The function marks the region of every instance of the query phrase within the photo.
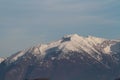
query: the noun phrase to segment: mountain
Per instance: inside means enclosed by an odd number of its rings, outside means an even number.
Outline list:
[[[73,35],[67,35],[60,39],[60,40],[52,42],[52,43],[45,44],[41,44],[24,50],[20,51],[4,60],[0,65],[0,79],[3,80],[21,80],[28,79],[30,80],[38,78],[47,78],[51,80],[114,80],[115,78],[120,76],[120,41],[118,40],[110,40],[101,38],[93,37],[94,36],[83,37],[76,34],[71,34]]]

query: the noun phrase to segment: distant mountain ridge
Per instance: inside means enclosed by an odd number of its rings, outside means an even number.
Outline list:
[[[42,78],[50,78],[50,80],[96,80],[112,80],[120,75],[120,68],[119,70],[120,64],[120,41],[118,40],[111,40],[95,37],[91,36],[85,37],[80,36],[76,34],[71,34],[73,35],[67,35],[60,39],[60,40],[52,42],[52,43],[45,44],[41,44],[22,51],[17,52],[19,53],[14,54],[3,61],[0,65],[0,79],[5,80],[23,80],[27,78],[27,79]]]

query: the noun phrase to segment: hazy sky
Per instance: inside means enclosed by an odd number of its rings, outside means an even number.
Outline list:
[[[43,43],[53,41],[58,39],[62,37],[63,35],[68,34],[76,33],[83,36],[91,35],[101,37],[112,39],[120,39],[120,0],[0,0],[0,56],[2,57],[8,56],[18,51],[40,43]]]

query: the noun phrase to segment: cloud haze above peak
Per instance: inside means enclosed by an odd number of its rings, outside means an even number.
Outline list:
[[[0,38],[1,36],[0,45],[0,56],[7,56],[17,51],[36,44],[40,43],[49,42],[53,40],[59,39],[61,37],[66,34],[69,34],[76,33],[84,36],[91,35],[100,37],[111,38],[119,39],[120,37],[120,10],[120,0],[18,0],[1,0],[0,3]]]

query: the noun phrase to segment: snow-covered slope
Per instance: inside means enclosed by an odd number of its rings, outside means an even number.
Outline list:
[[[5,59],[4,58],[0,58],[0,63],[4,61]]]
[[[113,74],[107,72],[111,72],[115,74],[115,77],[119,71],[120,70],[117,70],[120,64],[120,41],[118,40],[111,40],[95,37],[91,36],[85,37],[80,36],[76,34],[71,34],[73,35],[67,35],[63,37],[59,40],[46,44],[42,44],[23,50],[9,57],[5,60],[3,64],[0,65],[0,71],[3,72],[4,72],[4,77],[0,75],[1,79],[6,80],[17,80],[22,80],[27,77],[28,78],[45,77],[45,76],[50,77],[52,76],[53,80],[75,80],[71,78],[77,77],[76,78],[76,79],[79,78],[79,80],[81,79],[80,77],[84,76],[87,74],[91,75],[91,77],[92,80],[98,80],[100,79],[96,76],[97,77],[92,77],[95,76],[90,74],[92,69],[96,74],[97,75],[101,77],[100,80],[101,80],[102,76],[106,76],[108,79],[105,80],[110,80],[109,76]],[[66,69],[68,73],[70,72],[70,74],[65,74],[63,73],[66,73]],[[83,79],[84,80],[89,80],[84,77]],[[15,73],[18,76],[14,76]],[[105,75],[102,74],[104,71]],[[62,75],[61,76],[60,78],[58,75]],[[87,71],[89,73],[86,73],[86,69]],[[94,78],[98,78],[99,79],[94,79]],[[54,76],[58,76],[57,78]],[[98,71],[98,72],[96,71],[97,69]],[[80,74],[82,75],[77,75]],[[67,77],[70,76],[72,77]],[[7,72],[6,70],[7,68]]]

